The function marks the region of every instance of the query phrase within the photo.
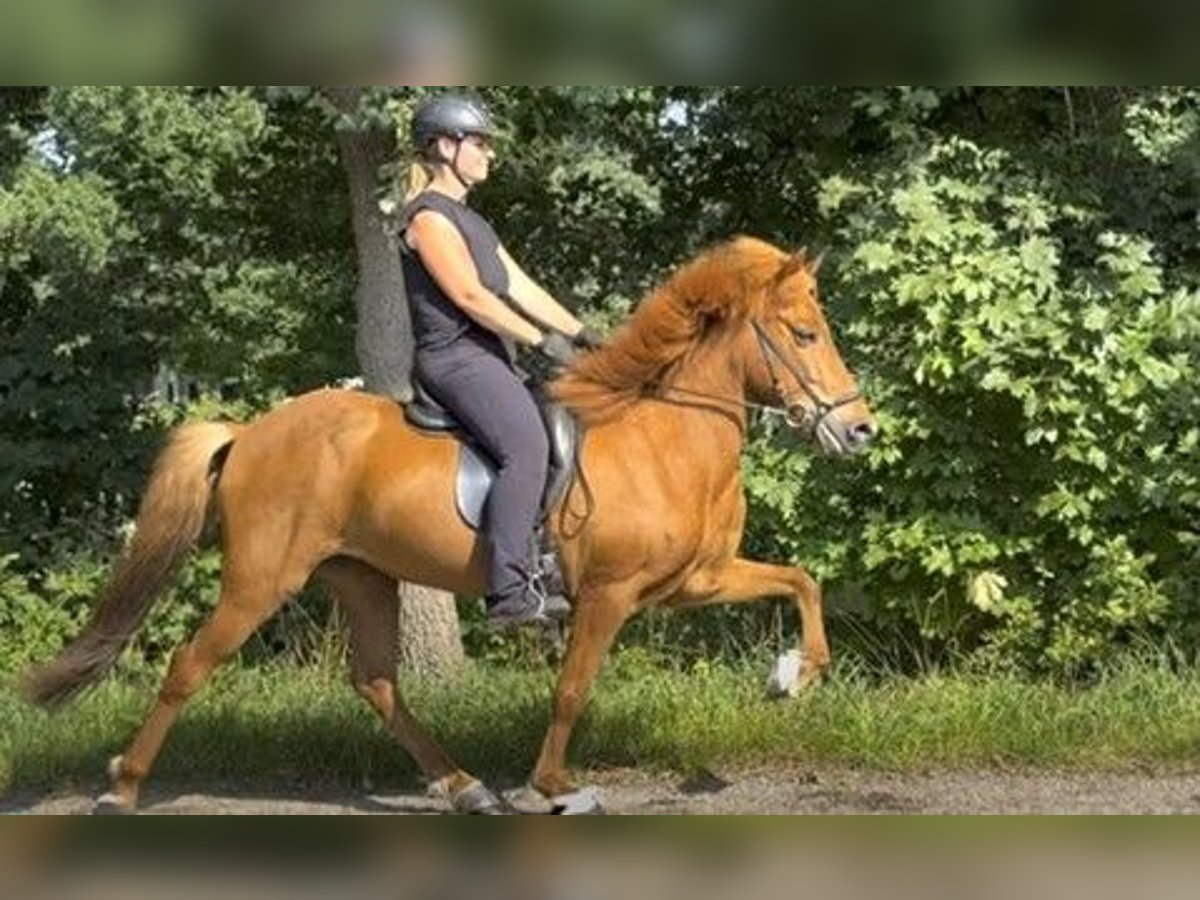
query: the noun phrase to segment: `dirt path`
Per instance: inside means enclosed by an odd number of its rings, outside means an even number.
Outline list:
[[[793,769],[703,773],[689,778],[624,770],[595,773],[591,781],[611,814],[890,814],[1061,813],[1200,814],[1200,772],[1161,774],[952,772],[911,774]],[[443,802],[420,793],[379,790],[355,792],[270,786],[222,785],[203,789],[158,787],[147,796],[142,812],[150,814],[267,814],[284,815],[439,814],[447,811]],[[79,814],[89,811],[91,798],[80,793],[49,797],[12,797],[0,801],[0,814]],[[514,806],[526,812],[544,812],[537,800],[521,789],[505,793]]]

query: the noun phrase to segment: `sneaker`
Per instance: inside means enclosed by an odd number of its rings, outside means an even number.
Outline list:
[[[490,626],[497,629],[505,629],[531,624],[546,626],[554,625],[570,616],[571,606],[561,594],[547,594],[536,579],[527,585],[525,589],[506,598],[487,601],[487,621]]]
[[[569,602],[562,593],[554,592],[544,595],[543,612],[547,617],[556,622],[564,621],[570,618],[572,608]]]

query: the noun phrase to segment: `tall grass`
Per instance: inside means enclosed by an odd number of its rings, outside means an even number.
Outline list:
[[[744,665],[696,663],[674,668],[641,651],[625,650],[611,658],[576,733],[570,759],[581,768],[626,766],[687,772],[702,766],[843,765],[895,770],[935,767],[1141,768],[1200,763],[1200,672],[1145,658],[1115,665],[1087,687],[1071,687],[1009,675],[949,674],[879,678],[852,661],[839,663],[831,677],[800,700],[772,703],[761,696],[767,659]],[[419,773],[348,686],[343,668],[326,663],[224,670],[189,707],[172,733],[155,772],[163,781],[265,781],[273,784],[414,785]],[[475,665],[456,684],[407,683],[404,694],[415,713],[465,767],[501,783],[522,780],[531,768],[548,720],[555,673],[550,668]],[[94,788],[101,782],[104,761],[127,743],[151,703],[157,685],[109,682],[53,717],[25,706],[12,692],[0,690],[0,786],[7,789]]]

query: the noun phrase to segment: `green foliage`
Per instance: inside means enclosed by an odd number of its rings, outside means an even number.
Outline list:
[[[19,127],[25,150],[0,184],[0,321],[0,491],[17,501],[4,509],[2,548],[19,548],[18,535],[77,515],[97,502],[116,513],[129,509],[156,436],[136,426],[158,371],[175,370],[212,387],[236,380],[240,394],[263,401],[275,392],[318,384],[350,370],[347,299],[352,272],[345,247],[344,188],[328,154],[304,141],[316,128],[306,107],[275,109],[246,89],[60,88],[41,95],[37,119],[25,105]],[[321,222],[324,245],[295,220]],[[304,181],[295,170],[309,162],[319,173]]]
[[[812,564],[818,574],[853,584],[870,599],[870,615],[904,623],[946,652],[982,646],[997,659],[1070,670],[1100,661],[1122,640],[1184,612],[1191,597],[1174,589],[1175,566],[1190,563],[1189,515],[1199,491],[1195,425],[1185,412],[1199,399],[1187,376],[1199,362],[1200,295],[1185,284],[1171,284],[1147,238],[1104,228],[1099,219],[1053,197],[1034,175],[1008,154],[950,137],[862,180],[833,175],[823,183],[819,202],[839,236],[840,264],[826,292],[854,314],[843,328],[843,342],[870,352],[857,360],[864,388],[879,414],[883,435],[860,467],[820,459],[776,473],[770,446],[758,448],[749,484],[758,512],[774,513],[771,532],[798,536],[782,544],[792,557]]]
[[[1194,157],[1197,142],[1200,138],[1200,92],[1193,88],[1168,88],[1150,92],[1131,103],[1126,112],[1126,133],[1140,154],[1155,164],[1168,164],[1178,160],[1190,150]]]
[[[27,577],[16,568],[17,554],[0,555],[0,595],[3,599],[0,609],[0,671],[11,672],[33,661],[49,658],[62,644],[64,636],[73,633],[79,626],[78,618],[51,594],[70,593],[78,589],[83,579],[70,572],[54,574],[52,587],[44,594],[36,590]]]
[[[510,131],[496,175],[480,189],[479,204],[501,227],[505,241],[524,266],[569,305],[592,318],[604,319],[606,308],[625,308],[648,288],[658,269],[676,260],[664,259],[655,232],[661,228],[662,200],[660,183],[640,158],[638,142],[653,133],[662,102],[652,89],[610,87],[584,90],[561,88],[509,88],[494,90],[488,96]]]

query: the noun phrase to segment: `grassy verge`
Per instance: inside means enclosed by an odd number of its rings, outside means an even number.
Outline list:
[[[701,666],[684,673],[653,666],[634,651],[611,660],[577,733],[570,758],[580,767],[630,766],[687,771],[700,766],[778,763],[851,765],[887,769],[998,766],[1090,768],[1160,767],[1200,762],[1200,672],[1174,672],[1154,663],[1125,664],[1087,688],[1073,689],[1011,677],[946,675],[872,682],[847,666],[799,701],[772,703],[761,698],[764,665],[752,668]],[[283,667],[226,671],[190,706],[172,733],[155,773],[164,779],[297,781],[303,783],[405,785],[416,782],[416,770],[351,691],[341,670]],[[413,683],[405,689],[411,708],[465,767],[492,778],[524,778],[535,757],[548,717],[554,673],[479,666],[452,687]],[[61,714],[49,716],[23,705],[10,691],[0,691],[0,786],[6,790],[97,786],[106,758],[126,744],[145,712],[155,687],[108,682]]]

